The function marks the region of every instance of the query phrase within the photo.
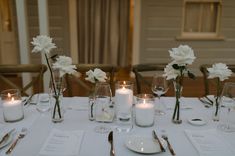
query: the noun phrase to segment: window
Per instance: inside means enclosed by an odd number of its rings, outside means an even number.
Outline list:
[[[183,17],[182,28],[181,37],[179,38],[190,39],[222,39],[219,35],[220,22],[221,10],[221,1],[219,0],[186,0],[184,1],[183,10]]]

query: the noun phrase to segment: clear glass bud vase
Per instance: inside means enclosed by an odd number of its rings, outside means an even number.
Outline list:
[[[51,113],[52,117],[51,115],[52,119],[52,121],[56,123],[58,122],[62,122],[64,120],[64,116],[63,101],[63,96],[62,94],[58,95],[52,94],[51,99],[52,113],[51,111],[52,115]]]
[[[177,81],[173,81],[174,86],[175,94],[176,99],[175,106],[172,118],[172,122],[176,124],[181,124],[182,122],[181,118],[180,117],[180,101],[183,88],[183,86]]]
[[[52,121],[56,123],[61,122],[64,120],[64,116],[63,101],[63,93],[65,90],[66,86],[63,77],[60,77],[59,72],[58,70],[54,70],[53,73],[54,78],[53,81],[51,79],[50,89],[51,87],[51,92],[50,103],[52,107],[51,112],[52,110]]]
[[[212,117],[213,121],[219,121],[220,115],[220,105],[219,100],[220,102],[220,97],[217,96],[213,104],[213,112]]]

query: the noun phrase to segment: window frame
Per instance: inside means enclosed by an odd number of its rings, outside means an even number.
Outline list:
[[[176,39],[183,40],[224,40],[224,37],[220,35],[221,16],[222,8],[222,0],[184,0],[183,3],[182,9],[183,11],[182,16],[181,33],[181,35]],[[217,7],[218,7],[217,15],[216,20],[216,28],[215,32],[186,32],[184,31],[185,27],[186,11],[186,7],[187,3],[197,3],[201,4],[206,3],[218,3]]]

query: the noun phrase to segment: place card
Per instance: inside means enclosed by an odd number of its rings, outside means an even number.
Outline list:
[[[185,132],[187,136],[198,152],[200,156],[224,156],[235,155],[235,154],[230,145],[225,142],[222,137],[221,138],[215,129],[211,129],[209,130],[185,130]]]
[[[78,155],[83,137],[84,132],[82,131],[76,130],[78,131],[66,131],[55,129],[54,129],[50,132],[49,136],[45,142],[39,153],[40,155],[47,156],[73,156]]]

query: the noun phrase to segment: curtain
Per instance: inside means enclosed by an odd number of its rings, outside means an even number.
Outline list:
[[[124,66],[128,64],[128,44],[129,22],[129,16],[130,0],[78,0],[78,34],[78,49],[79,63],[97,63],[110,64]]]

